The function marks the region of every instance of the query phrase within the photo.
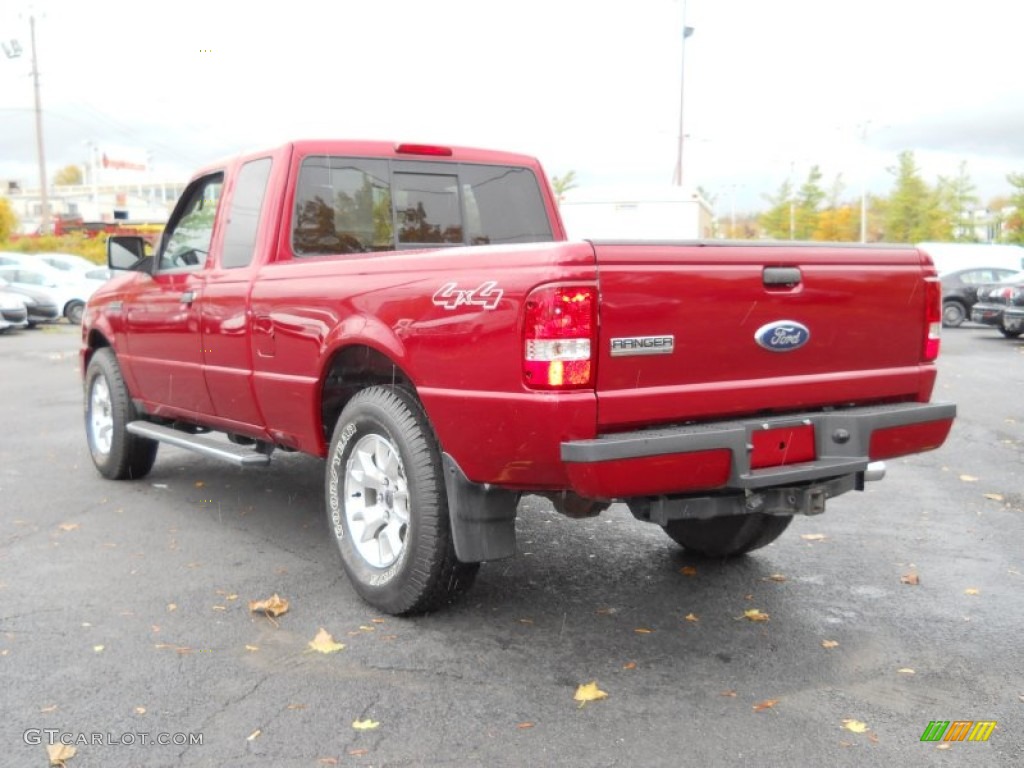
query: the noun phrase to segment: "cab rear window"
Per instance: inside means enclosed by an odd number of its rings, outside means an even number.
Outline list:
[[[418,162],[326,156],[309,156],[301,164],[292,222],[292,249],[296,256],[355,253],[431,247],[552,241],[553,235],[536,177],[528,168],[471,164]]]

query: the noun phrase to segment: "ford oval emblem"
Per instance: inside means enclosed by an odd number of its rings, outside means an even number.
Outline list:
[[[770,351],[777,352],[788,352],[804,346],[810,338],[810,332],[808,328],[799,322],[788,320],[781,320],[764,325],[755,332],[755,339],[758,345]]]

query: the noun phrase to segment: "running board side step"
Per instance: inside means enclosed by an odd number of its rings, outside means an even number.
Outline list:
[[[243,467],[256,467],[269,465],[270,453],[259,453],[242,446],[226,445],[203,436],[190,434],[165,426],[143,421],[131,421],[125,427],[129,433],[145,438],[165,443]]]

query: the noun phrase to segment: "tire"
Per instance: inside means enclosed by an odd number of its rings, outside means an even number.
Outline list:
[[[71,324],[80,325],[84,314],[85,304],[79,301],[71,301],[65,308],[64,315]]]
[[[953,328],[961,326],[963,322],[967,319],[967,314],[965,306],[958,301],[950,300],[943,303],[943,312],[942,323],[943,327],[948,327]]]
[[[1010,339],[1015,339],[1019,337],[1024,332],[1020,331],[1011,331],[1001,327],[1000,332],[1005,338]]]
[[[742,555],[768,545],[777,539],[786,529],[792,521],[792,516],[783,516],[755,513],[721,517],[704,520],[671,520],[664,528],[666,534],[688,551],[708,557],[730,557]]]
[[[459,562],[455,556],[439,449],[428,421],[416,398],[402,390],[374,386],[356,394],[346,405],[336,423],[327,459],[325,486],[328,526],[338,547],[344,569],[359,596],[379,610],[394,615],[421,613],[441,607],[471,586],[480,564]]]
[[[158,447],[158,442],[127,433],[126,425],[138,417],[129,395],[113,351],[107,347],[94,351],[87,369],[85,380],[85,424],[87,441],[93,461],[100,474],[109,479],[138,479],[148,475],[155,461]]]

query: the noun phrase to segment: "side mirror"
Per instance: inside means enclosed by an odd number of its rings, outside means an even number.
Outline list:
[[[137,236],[110,236],[107,240],[107,262],[110,269],[115,270],[137,270],[144,262],[146,258],[145,250],[146,246],[144,238]]]

